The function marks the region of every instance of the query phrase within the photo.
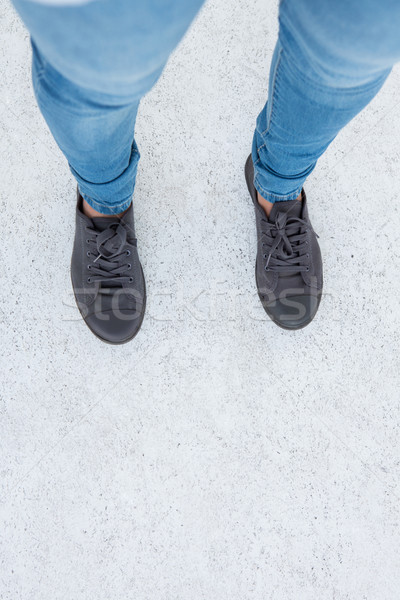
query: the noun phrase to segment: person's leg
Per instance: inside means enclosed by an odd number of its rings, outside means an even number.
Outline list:
[[[139,157],[139,152],[134,139],[134,127],[140,98],[123,99],[117,98],[85,88],[65,78],[42,57],[34,42],[32,42],[33,56],[32,74],[34,90],[38,105],[54,138],[68,161],[71,171],[77,182],[81,195],[92,209],[105,215],[114,215],[126,210],[130,204],[134,188]]]
[[[353,0],[282,0],[280,7],[280,29],[270,71],[268,102],[259,115],[253,140],[252,157],[246,164],[246,176],[249,190],[255,205],[258,239],[256,278],[258,291],[266,312],[277,324],[287,328],[296,329],[308,324],[316,313],[322,293],[322,263],[319,247],[308,216],[303,185],[319,158],[341,129],[368,104],[382,86],[392,66],[400,56],[400,37],[397,32],[400,19],[400,4],[395,0],[367,0],[360,2]]]
[[[178,0],[174,2],[154,0],[99,0],[78,6],[62,7],[47,6],[24,0],[14,0],[14,5],[30,31],[33,49],[33,84],[39,107],[57,143],[67,159],[82,195],[92,208],[104,214],[116,214],[126,209],[130,204],[134,187],[139,154],[134,138],[134,125],[140,99],[152,86],[161,74],[169,55],[181,38],[201,5],[203,0]]]
[[[317,161],[340,130],[369,103],[382,86],[392,66],[400,58],[400,37],[398,33],[400,18],[400,4],[395,0],[368,0],[361,2],[354,0],[338,0],[333,3],[329,0],[283,0],[281,4],[279,38],[275,50],[270,71],[268,101],[258,117],[252,151],[255,173],[254,185],[261,196],[272,203],[297,198],[307,177],[313,170]]]
[[[24,0],[14,0],[14,4],[31,33],[33,52],[33,84],[40,109],[55,139],[68,161],[79,187],[76,215],[75,240],[71,264],[71,278],[77,304],[88,327],[104,341],[115,344],[127,342],[135,336],[141,325],[145,311],[146,295],[144,276],[139,259],[131,199],[134,187],[139,154],[134,139],[134,125],[140,99],[153,85],[161,73],[170,53],[181,38],[203,0],[96,0],[84,5],[65,7],[51,7]]]

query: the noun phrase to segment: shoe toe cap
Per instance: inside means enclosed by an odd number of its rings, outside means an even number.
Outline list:
[[[263,307],[274,322],[282,328],[295,330],[304,327],[310,323],[317,312],[321,296],[313,294],[314,295],[300,295],[288,296],[284,298],[277,299],[272,303]]]
[[[93,333],[104,341],[113,344],[123,344],[133,339],[140,328],[143,318],[143,314],[140,314],[136,311],[124,311],[124,314],[118,314],[112,310],[108,310],[102,312],[92,313],[85,318],[86,323]]]

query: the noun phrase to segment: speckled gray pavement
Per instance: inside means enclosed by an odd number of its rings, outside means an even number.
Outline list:
[[[266,318],[256,294],[254,276],[255,224],[243,174],[256,116],[265,99],[268,68],[277,32],[277,0],[211,0],[171,60],[161,80],[143,102],[136,125],[142,157],[135,195],[137,230],[148,287],[148,310],[141,332],[131,344],[111,348],[94,337],[79,318],[70,287],[69,264],[73,238],[75,183],[35,104],[31,88],[29,38],[6,0],[0,0],[1,387],[0,448],[0,599],[5,600],[396,600],[400,598],[399,305],[400,69],[396,68],[377,98],[337,138],[307,183],[310,210],[325,258],[325,296],[315,321],[304,330],[286,333]]]

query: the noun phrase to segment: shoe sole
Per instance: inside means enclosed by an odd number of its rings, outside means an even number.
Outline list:
[[[138,329],[130,337],[125,339],[121,341],[115,342],[110,341],[104,338],[98,334],[88,325],[84,316],[79,306],[78,301],[76,297],[72,280],[72,273],[71,276],[71,280],[72,288],[74,292],[75,301],[78,309],[84,322],[89,330],[94,334],[94,336],[101,340],[101,341],[110,345],[122,345],[129,342],[133,340],[139,332],[141,328],[145,315],[147,298],[146,285],[143,270],[140,264],[144,283],[144,300],[143,311],[141,319],[139,323]]]

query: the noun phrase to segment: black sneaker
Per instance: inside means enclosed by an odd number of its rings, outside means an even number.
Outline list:
[[[82,212],[82,199],[78,192],[78,199],[76,211],[76,230],[71,265],[71,276],[76,302],[84,320],[92,332],[102,340],[111,344],[120,344],[130,341],[139,331],[144,316],[146,300],[146,293],[144,277],[137,250],[137,241],[135,237],[133,209],[132,204],[122,217],[103,217],[89,218]]]
[[[312,321],[318,309],[322,294],[323,278],[322,258],[316,234],[311,225],[308,214],[305,191],[302,191],[302,200],[282,201],[275,203],[268,218],[264,210],[258,203],[256,190],[254,186],[254,165],[250,154],[245,166],[246,181],[254,206],[256,218],[257,236],[256,283],[260,299],[267,314],[276,324],[285,329],[295,330],[306,326]]]

